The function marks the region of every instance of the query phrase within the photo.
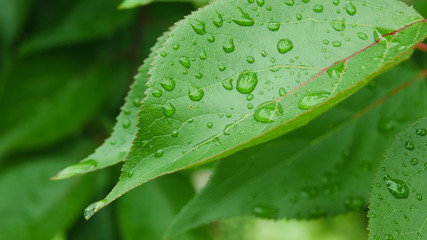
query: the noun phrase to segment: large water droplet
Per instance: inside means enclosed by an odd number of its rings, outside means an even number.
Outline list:
[[[357,10],[355,6],[353,5],[351,1],[347,1],[346,6],[346,11],[350,16],[354,16],[356,14]]]
[[[169,77],[166,77],[162,79],[161,85],[165,90],[169,91],[173,91],[175,87],[176,84],[174,79]]]
[[[244,94],[251,93],[255,88],[258,82],[258,77],[256,72],[244,72],[240,74],[238,78],[236,88],[240,93]]]
[[[396,199],[404,199],[408,198],[409,194],[409,189],[407,185],[404,181],[398,179],[394,179],[392,178],[388,175],[387,175],[382,179],[384,180],[389,191]]]
[[[191,67],[191,63],[189,58],[187,57],[181,57],[180,56],[179,61],[181,64],[183,66],[188,69]]]
[[[287,39],[283,39],[279,40],[279,41],[277,45],[277,48],[279,53],[284,54],[292,50],[293,48],[293,44],[291,40]]]
[[[172,116],[175,112],[175,107],[170,103],[166,103],[163,107],[163,112],[166,117],[168,117]]]
[[[271,102],[267,103],[264,103],[259,106],[256,110],[254,114],[254,119],[259,122],[266,123],[268,123],[276,121],[283,113],[283,109],[280,103],[278,102]]]
[[[329,92],[316,92],[312,93],[309,93],[305,95],[302,97],[301,98],[299,102],[299,108],[303,110],[308,110],[321,103],[325,101],[329,98],[330,94]]]
[[[255,216],[268,219],[273,219],[277,218],[277,213],[278,215],[279,211],[277,208],[271,206],[265,205],[257,205],[253,207],[252,212]]]
[[[189,98],[193,101],[199,101],[203,98],[204,94],[204,93],[203,89],[193,84],[191,84],[188,89],[188,94]]]
[[[189,20],[191,25],[191,26],[196,33],[200,35],[202,35],[206,34],[205,23],[200,21],[196,19],[191,19]]]
[[[223,46],[223,49],[225,53],[230,53],[234,51],[235,49],[234,41],[233,38],[228,38],[230,39],[226,40]]]
[[[253,18],[252,19],[248,13],[244,12],[242,8],[238,7],[239,11],[241,12],[241,16],[240,19],[232,19],[233,22],[240,26],[244,26],[248,27],[249,26],[253,26],[255,24],[255,20]]]
[[[105,205],[107,201],[105,199],[91,204],[84,210],[84,216],[86,220],[87,220],[91,217],[100,209]]]

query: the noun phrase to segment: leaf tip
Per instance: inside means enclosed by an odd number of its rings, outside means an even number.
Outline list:
[[[88,220],[97,212],[106,205],[107,200],[105,199],[91,204],[84,210],[84,217],[87,221]]]

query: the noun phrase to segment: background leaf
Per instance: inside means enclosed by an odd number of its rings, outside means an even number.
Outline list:
[[[372,187],[372,192],[370,202],[369,221],[370,239],[425,239],[427,235],[426,225],[427,221],[427,212],[425,196],[427,196],[426,180],[427,178],[427,118],[424,118],[411,126],[397,136],[386,153],[384,161],[379,169]]]
[[[320,117],[311,122],[306,126],[278,139],[235,154],[222,160],[215,170],[208,184],[180,213],[171,225],[170,232],[171,236],[187,229],[220,219],[238,216],[253,216],[267,218],[287,218],[306,219],[324,216],[332,216],[365,207],[368,201],[370,186],[380,160],[395,134],[416,119],[427,114],[427,103],[426,84],[418,69],[411,62],[407,62],[378,77],[375,81]],[[407,107],[407,102],[413,103]]]
[[[254,2],[225,0],[213,3],[190,16],[185,21],[179,22],[153,64],[149,93],[143,102],[137,138],[124,166],[122,175],[117,185],[105,199],[91,206],[86,212],[88,217],[104,206],[131,189],[151,179],[204,161],[218,159],[250,146],[269,140],[303,125],[357,90],[368,82],[373,76],[402,59],[411,47],[427,35],[427,22],[413,10],[394,0],[387,1],[388,11],[381,11],[385,1],[374,1],[368,4],[357,1],[346,5],[346,12],[336,11],[344,5],[321,1],[299,2],[286,4],[282,1]],[[234,85],[236,90],[230,91]]]
[[[127,9],[134,8],[140,6],[144,6],[149,4],[153,2],[191,2],[199,6],[201,6],[206,4],[210,1],[208,0],[122,0],[124,1],[120,4],[119,8],[123,9]]]

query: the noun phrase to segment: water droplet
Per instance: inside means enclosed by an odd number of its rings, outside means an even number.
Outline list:
[[[133,105],[136,107],[140,107],[141,101],[140,99],[136,98],[134,99],[133,100]]]
[[[174,45],[173,48],[174,50],[178,50],[180,47],[180,45],[178,43]]]
[[[332,44],[334,47],[340,47],[341,46],[341,42],[339,41],[333,41]]]
[[[173,130],[175,131],[172,131],[171,136],[174,138],[178,137],[178,133],[179,134],[177,130]]]
[[[221,14],[217,11],[216,10],[216,15],[214,21],[213,19],[213,24],[217,27],[219,28],[222,27],[223,23],[223,18]]]
[[[230,39],[226,40],[223,46],[223,49],[225,53],[230,53],[234,51],[235,49],[234,41],[233,38],[228,38]]]
[[[191,67],[191,63],[189,58],[187,57],[181,57],[180,56],[179,61],[181,64],[183,66],[188,69]]]
[[[251,93],[246,96],[247,101],[251,101],[254,97],[255,96]]]
[[[305,3],[306,3],[310,2],[310,0],[301,0]]]
[[[342,21],[336,20],[330,25],[337,31],[344,31],[346,26],[345,23],[345,19],[340,20]]]
[[[196,19],[189,19],[191,26],[193,29],[197,34],[202,35],[206,34],[205,23],[200,21]]]
[[[241,18],[239,19],[232,19],[233,22],[240,26],[244,26],[248,27],[249,26],[253,26],[255,24],[255,20],[253,18],[252,19],[248,13],[244,12],[242,8],[238,7],[238,8],[241,13]]]
[[[103,200],[90,204],[84,211],[84,216],[87,221],[90,217],[91,217],[100,209],[106,204],[107,200]]]
[[[155,151],[157,152],[153,155],[157,158],[158,158],[162,157],[164,153],[163,150],[159,149],[161,150]]]
[[[279,89],[279,95],[281,96],[285,96],[287,93],[286,89],[282,87],[282,88]]]
[[[368,38],[368,35],[362,32],[358,32],[357,35],[360,39],[365,40],[369,39]]]
[[[417,199],[420,201],[424,200],[423,199],[423,194],[421,193],[417,193]]]
[[[337,0],[333,0],[333,4],[336,6],[340,4],[338,3],[341,1]]]
[[[248,110],[249,109],[253,109],[253,104],[249,103],[247,105]]]
[[[155,89],[152,91],[152,95],[156,97],[157,97],[157,98],[162,96],[162,91],[159,89]]]
[[[419,163],[418,159],[414,158],[411,160],[411,164],[414,166],[415,166]]]
[[[237,125],[235,124],[229,124],[226,126],[225,127],[223,131],[223,134],[228,136],[229,135],[233,134],[237,129]]]
[[[226,66],[224,64],[220,63],[219,62],[218,69],[221,71],[225,71],[226,70]]]
[[[297,20],[300,20],[298,21],[302,20],[302,14],[299,13],[297,14],[296,15]]]
[[[353,5],[351,1],[347,1],[346,6],[346,11],[350,16],[354,16],[356,14],[357,10],[355,6]]]
[[[285,0],[285,4],[289,6],[293,6],[294,4],[294,0]]]
[[[256,0],[258,6],[262,7],[263,5],[264,7],[265,1],[265,0]]]
[[[340,62],[336,64],[328,69],[327,72],[330,77],[334,79],[340,79],[343,74],[344,74],[345,70],[345,62]]]
[[[408,150],[413,151],[415,149],[415,145],[411,142],[410,141],[406,141],[405,144],[405,148]]]
[[[385,182],[390,193],[397,199],[404,199],[408,198],[409,194],[409,189],[407,185],[404,181],[398,179],[394,179],[387,175],[382,179],[385,181]]]
[[[282,39],[278,42],[277,46],[277,50],[278,48],[279,53],[284,54],[292,50],[293,48],[293,44],[291,40],[287,39]]]
[[[256,72],[244,72],[240,74],[238,78],[236,88],[240,93],[244,94],[251,93],[255,88],[258,82],[258,77]]]
[[[174,89],[176,84],[174,79],[169,77],[166,77],[162,79],[161,86],[167,91],[173,91]]]
[[[207,126],[210,130],[213,126],[213,123],[212,122],[209,122],[208,121]]]
[[[255,61],[254,57],[250,56],[249,55],[246,59],[247,62],[251,64],[255,62]]]
[[[233,88],[232,79],[227,79],[222,82],[222,86],[227,90],[232,90]]]
[[[392,235],[388,234],[385,236],[385,239],[388,240],[394,240],[394,237]]]
[[[269,102],[259,105],[254,114],[254,119],[259,122],[266,123],[268,123],[276,121],[283,113],[283,109],[280,103],[278,102]]]
[[[325,92],[316,92],[312,93],[309,93],[305,95],[300,99],[299,104],[299,108],[303,110],[308,110],[321,103],[325,101],[329,98],[330,94],[331,93]]]
[[[280,28],[281,24],[279,22],[275,21],[271,21],[268,25],[268,28],[269,30],[275,32],[273,31],[278,31]]]
[[[127,119],[123,122],[122,126],[124,129],[125,127],[125,129],[130,127],[131,126],[131,122]]]
[[[364,205],[365,203],[363,198],[361,197],[349,197],[351,198],[347,198],[344,203],[347,209],[351,211],[356,210],[358,210],[365,206]]]
[[[255,216],[268,219],[273,219],[277,218],[277,213],[278,215],[279,211],[277,208],[271,206],[265,205],[257,205],[253,207],[252,212]]]
[[[266,57],[267,56],[267,52],[266,51],[262,51],[261,54],[261,56]]]
[[[319,5],[315,5],[313,9],[313,11],[319,13],[323,11],[323,5],[317,4]]]
[[[166,103],[163,107],[163,112],[166,117],[168,117],[172,116],[175,112],[175,107],[170,103]]]
[[[203,89],[193,84],[191,84],[188,89],[188,94],[189,98],[193,101],[199,101],[203,98],[204,94],[204,93]]]
[[[427,135],[427,131],[424,127],[423,129],[418,129],[416,130],[416,134],[420,136],[426,136]]]
[[[215,42],[215,37],[213,35],[209,35],[207,38],[207,40],[211,43]]]

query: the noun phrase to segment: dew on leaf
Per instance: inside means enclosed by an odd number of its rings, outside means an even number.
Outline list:
[[[174,138],[178,137],[178,132],[179,131],[175,130],[173,132],[172,130],[171,136]]]
[[[141,103],[141,100],[137,98],[133,99],[133,105],[136,107],[140,107]]]
[[[394,240],[394,238],[391,234],[387,234],[385,237],[386,240]]]
[[[416,130],[416,134],[420,136],[426,136],[427,135],[427,131],[424,127],[423,129],[418,129]]]
[[[205,23],[196,19],[189,19],[190,23],[190,24],[193,29],[197,34],[202,35],[206,34]]]
[[[233,38],[228,38],[230,39],[226,40],[223,46],[223,49],[225,53],[230,53],[234,51],[235,49],[234,41]]]
[[[284,54],[292,50],[293,48],[293,44],[291,40],[287,39],[281,39],[277,44],[277,48],[279,53]]]
[[[294,4],[294,0],[285,0],[285,4],[289,6],[293,6]]]
[[[207,38],[207,40],[211,43],[215,42],[215,36],[211,35],[210,34]]]
[[[332,44],[334,47],[340,47],[342,45],[340,41],[333,41]]]
[[[248,110],[249,109],[253,109],[253,104],[249,103],[247,105]]]
[[[255,20],[253,18],[252,19],[248,13],[244,12],[242,8],[238,7],[238,8],[241,13],[241,17],[238,19],[232,19],[233,22],[240,26],[244,26],[246,27],[253,26],[255,24]]]
[[[265,1],[265,0],[256,0],[258,6],[262,7],[263,5],[264,7]]]
[[[412,158],[411,161],[410,161],[413,166],[416,166],[419,162],[417,158]]]
[[[323,11],[323,5],[317,4],[319,5],[315,5],[313,9],[314,12],[319,13]]]
[[[176,84],[174,79],[169,77],[166,77],[162,79],[161,86],[167,91],[173,91],[174,89]]]
[[[283,109],[280,103],[278,102],[271,102],[267,103],[264,103],[259,106],[256,110],[254,114],[254,119],[259,122],[264,123],[268,123],[276,121],[283,113]]]
[[[301,0],[305,3],[306,3],[310,2],[310,0]]]
[[[266,51],[262,51],[261,54],[261,56],[266,57],[267,56],[267,52]]]
[[[330,94],[329,92],[316,92],[312,93],[309,93],[302,96],[299,102],[299,108],[303,110],[308,110],[321,103],[325,101],[329,98]]]
[[[162,91],[159,89],[155,89],[152,91],[152,95],[156,97],[161,97],[162,95]]]
[[[339,5],[340,1],[338,0],[333,0],[333,4],[336,6]]]
[[[327,72],[329,76],[330,77],[334,79],[340,79],[343,74],[344,74],[345,68],[345,62],[342,61],[337,64],[336,64],[328,69]]]
[[[299,13],[297,14],[296,15],[297,20],[302,20],[302,14]]]
[[[223,134],[227,136],[233,134],[237,129],[237,125],[235,124],[229,124],[227,125],[226,125],[223,131]]]
[[[240,93],[245,94],[251,93],[255,88],[257,85],[258,81],[258,77],[256,72],[244,72],[240,74],[237,81],[236,88]]]
[[[207,126],[210,130],[213,126],[213,123],[212,122],[209,122],[208,121]]]
[[[286,89],[282,87],[279,89],[279,95],[281,96],[285,96],[287,93]]]
[[[188,89],[188,94],[189,98],[193,101],[199,101],[203,98],[204,94],[204,90],[201,88],[193,84],[191,84]]]
[[[131,126],[131,122],[129,120],[125,120],[122,125],[123,129],[124,127],[125,129],[130,127]]]
[[[279,211],[277,208],[267,205],[256,205],[252,208],[252,212],[255,216],[268,219],[273,219],[277,218],[277,213],[278,215]]]
[[[342,21],[337,20],[333,21],[334,22],[330,25],[337,31],[344,31],[346,26],[345,23],[345,19],[340,20]]]
[[[249,55],[246,59],[247,62],[251,64],[255,62],[255,61],[254,57],[250,56]]]
[[[424,200],[423,199],[423,194],[419,193],[417,193],[417,199],[420,201]]]
[[[181,57],[180,56],[179,61],[181,64],[183,66],[188,69],[191,67],[191,63],[189,58],[187,57]]]
[[[362,32],[358,32],[357,35],[360,39],[365,40],[369,39],[368,38],[368,35],[367,34]]]
[[[357,10],[355,6],[353,5],[351,1],[347,1],[346,6],[346,11],[350,16],[354,16],[356,14]]]
[[[251,93],[246,96],[247,101],[251,101],[254,97],[255,96]]]
[[[175,107],[170,103],[166,103],[163,107],[163,112],[166,117],[168,117],[172,116],[175,112]]]
[[[95,214],[95,212],[96,212],[104,206],[106,206],[105,205],[107,201],[105,199],[91,204],[84,210],[84,216],[87,220]]]
[[[273,31],[278,31],[280,28],[281,24],[279,22],[275,21],[271,21],[268,25],[268,28],[269,30],[275,32]]]
[[[223,23],[223,18],[221,14],[217,11],[216,10],[216,15],[214,21],[213,19],[213,24],[217,27],[219,28],[222,27]]]
[[[404,181],[398,179],[394,179],[392,178],[388,175],[385,175],[383,179],[386,184],[387,188],[392,195],[397,199],[404,199],[408,198],[409,194],[409,189],[407,185]]]
[[[405,148],[408,150],[413,151],[415,149],[415,145],[411,142],[410,141],[406,141],[405,144]]]
[[[222,86],[227,90],[232,90],[233,88],[232,79],[227,79],[222,81]]]
[[[160,149],[161,150],[155,151],[157,152],[153,155],[157,158],[159,158],[163,156],[164,152],[164,151]]]
[[[225,71],[226,70],[226,66],[224,64],[220,63],[219,62],[218,69],[221,71]]]

